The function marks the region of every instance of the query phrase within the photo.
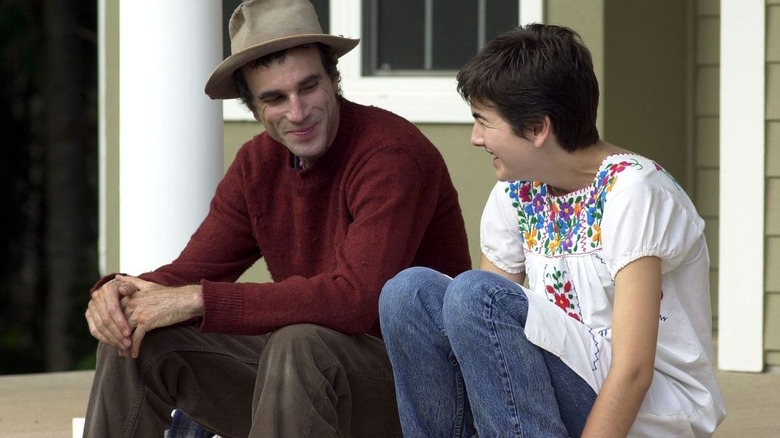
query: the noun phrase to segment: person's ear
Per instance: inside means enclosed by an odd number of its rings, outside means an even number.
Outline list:
[[[257,109],[255,105],[252,106],[251,111],[255,120],[258,122],[263,123],[263,122]]]
[[[546,116],[534,127],[532,135],[533,135],[532,139],[534,146],[539,147],[546,143],[552,134],[552,125],[549,116]]]

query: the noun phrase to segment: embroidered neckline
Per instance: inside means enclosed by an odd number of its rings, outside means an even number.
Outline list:
[[[576,253],[588,253],[601,249],[601,219],[607,193],[611,191],[620,173],[631,167],[643,169],[645,165],[639,161],[643,158],[637,154],[620,153],[607,156],[602,162],[591,184],[581,189],[561,195],[554,195],[550,193],[548,185],[540,182],[530,182],[516,181],[510,182],[506,190],[512,201],[512,205],[517,209],[518,225],[524,248],[529,251],[547,256],[559,256]]]

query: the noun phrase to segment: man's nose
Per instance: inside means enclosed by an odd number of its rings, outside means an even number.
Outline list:
[[[306,117],[306,106],[305,102],[301,97],[297,95],[290,96],[289,102],[288,119],[293,122],[299,122],[303,121]]]

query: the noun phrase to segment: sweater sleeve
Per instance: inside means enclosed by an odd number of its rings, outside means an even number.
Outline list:
[[[326,267],[309,276],[293,275],[275,282],[262,284],[203,281],[205,314],[200,330],[242,334],[257,334],[295,323],[314,323],[348,334],[379,334],[378,319],[378,297],[385,282],[402,269],[411,265],[437,208],[442,177],[449,183],[441,156],[428,152],[417,155],[404,148],[382,147],[364,156],[345,174],[342,193],[336,195],[341,189],[318,195],[345,199],[350,221],[342,232],[342,225],[317,224],[332,234],[344,234],[334,238],[333,248],[323,256],[331,258],[321,264]],[[462,217],[453,217],[450,223],[459,224],[459,232],[463,234]],[[295,253],[295,242],[291,242],[290,251]],[[317,254],[311,254],[312,262],[316,264]],[[467,252],[467,246],[463,238],[463,252]]]
[[[246,153],[246,147],[239,151],[236,159],[218,185],[207,215],[178,257],[172,263],[163,266],[152,272],[141,275],[143,279],[168,286],[176,286],[200,283],[201,279],[208,278],[214,281],[234,281],[261,256],[260,252],[253,237],[251,224],[248,219],[246,204],[243,199],[242,155]]]

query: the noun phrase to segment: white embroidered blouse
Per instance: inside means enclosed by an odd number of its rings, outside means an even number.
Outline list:
[[[631,432],[631,436],[710,436],[725,414],[725,406],[714,376],[709,283],[709,257],[704,235],[704,223],[687,195],[671,176],[655,162],[635,154],[618,154],[605,158],[591,186],[560,196],[553,196],[544,183],[515,181],[497,183],[486,204],[481,221],[481,250],[488,260],[508,273],[526,272],[530,307],[525,332],[531,342],[559,356],[598,392],[606,377],[611,361],[610,346],[615,275],[622,267],[643,256],[655,256],[662,260],[662,297],[654,378]]]

